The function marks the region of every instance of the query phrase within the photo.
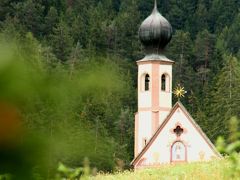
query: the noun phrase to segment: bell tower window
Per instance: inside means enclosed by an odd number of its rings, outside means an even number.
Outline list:
[[[144,89],[145,91],[149,91],[150,79],[150,77],[147,73],[145,76],[145,84]]]
[[[164,73],[161,78],[161,89],[162,91],[166,91],[166,76]]]
[[[165,73],[161,75],[161,81],[160,79],[161,83],[161,87],[160,85],[161,88],[161,91],[169,92],[170,90],[170,81],[171,83],[170,76],[166,73]]]

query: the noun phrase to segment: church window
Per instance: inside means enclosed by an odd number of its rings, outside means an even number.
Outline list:
[[[178,126],[173,130],[177,137],[180,137],[184,130],[182,130],[184,129],[179,126]]]
[[[171,162],[179,162],[186,161],[186,148],[184,144],[182,142],[178,141],[176,142],[172,145],[171,152]]]
[[[145,91],[149,91],[150,79],[150,77],[147,73],[145,76],[145,85],[144,89]]]
[[[147,144],[147,138],[143,138],[143,149]]]
[[[162,91],[166,91],[166,76],[164,73],[161,78],[161,89]]]

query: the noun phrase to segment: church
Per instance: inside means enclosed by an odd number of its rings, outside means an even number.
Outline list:
[[[171,25],[159,12],[157,8],[157,4],[155,0],[154,8],[150,16],[143,21],[139,29],[139,38],[145,49],[145,57],[137,62],[138,68],[138,111],[135,115],[134,152],[134,159],[130,164],[136,169],[145,168],[158,167],[164,164],[170,164],[205,161],[217,158],[222,158],[212,143],[194,120],[180,101],[179,101],[172,107],[172,67],[175,63],[164,55],[164,49],[170,41],[172,37],[172,29]]]

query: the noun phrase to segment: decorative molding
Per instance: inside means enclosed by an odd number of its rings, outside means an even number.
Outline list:
[[[152,75],[151,73],[152,79],[151,77],[152,83],[151,82],[152,90],[152,109],[155,109],[159,107],[159,92],[160,94],[159,87],[160,89],[159,82],[159,71],[160,67],[159,64],[152,64]]]
[[[151,107],[140,107],[139,109],[138,107],[138,112],[145,111],[150,111],[154,112],[163,111],[170,111],[171,109],[172,108],[164,107],[153,108]]]
[[[179,122],[175,123],[175,124],[174,128],[170,129],[170,131],[171,133],[176,135],[177,139],[178,137],[174,131],[174,129],[178,127],[178,126],[182,128],[183,130],[183,134],[186,134],[188,132],[186,128],[184,128],[184,126]]]
[[[138,139],[139,125],[139,120],[138,113],[136,113],[135,116],[135,141],[134,145],[135,143],[134,153],[134,157],[136,157],[138,153],[138,148],[139,144],[138,143]]]

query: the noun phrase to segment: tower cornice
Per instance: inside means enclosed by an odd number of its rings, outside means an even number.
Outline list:
[[[171,60],[139,60],[138,62],[137,60],[137,65],[146,64],[162,64],[173,65],[175,62]]]

